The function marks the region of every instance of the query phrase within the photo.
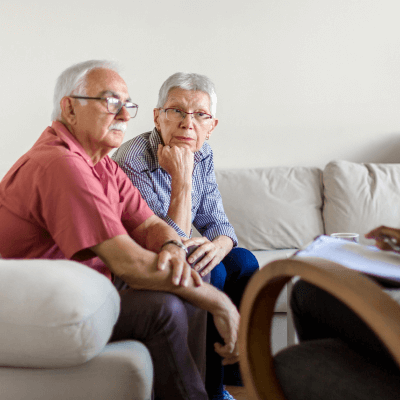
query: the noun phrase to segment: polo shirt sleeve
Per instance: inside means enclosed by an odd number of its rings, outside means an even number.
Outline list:
[[[129,187],[124,186],[122,177],[118,179],[112,177],[112,173],[105,173],[99,176],[93,167],[89,166],[84,159],[76,155],[69,155],[56,159],[47,166],[37,183],[38,193],[38,216],[46,229],[67,258],[71,258],[78,251],[91,247],[118,235],[127,234],[127,231],[121,219],[122,212],[127,218],[132,216],[132,220],[128,225],[129,229],[139,225],[149,216],[147,205],[143,205],[140,195],[136,194]]]
[[[121,210],[121,220],[128,233],[130,233],[148,218],[155,214],[142,196],[138,188],[134,186],[126,174],[115,161],[112,161],[116,169],[115,174],[120,198]]]

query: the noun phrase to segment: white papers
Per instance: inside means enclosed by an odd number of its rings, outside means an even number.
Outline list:
[[[360,271],[364,273],[381,277],[400,282],[400,254],[394,252],[382,251],[374,246],[365,246],[352,242],[327,236],[320,236],[305,248],[296,253],[294,258],[309,257],[316,257],[329,260],[340,264],[348,268]]]

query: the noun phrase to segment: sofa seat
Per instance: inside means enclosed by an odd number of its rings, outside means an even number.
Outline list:
[[[114,400],[151,399],[153,376],[153,366],[150,354],[145,345],[137,341],[122,341],[109,344],[95,357],[86,363],[66,368],[20,368],[0,367],[1,400],[29,399],[34,400],[86,400],[90,399],[103,400]]]

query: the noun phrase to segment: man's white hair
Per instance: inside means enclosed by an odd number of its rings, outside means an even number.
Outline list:
[[[204,92],[208,94],[210,99],[210,112],[214,118],[216,114],[217,96],[215,90],[214,84],[207,76],[194,73],[189,73],[179,72],[172,75],[164,82],[159,91],[157,107],[159,108],[163,108],[168,99],[169,92],[175,88],[179,88],[187,90],[200,91]]]
[[[91,60],[75,64],[63,71],[57,80],[54,92],[53,101],[53,111],[51,117],[52,121],[61,120],[61,114],[60,101],[64,96],[77,95],[85,96],[86,94],[87,76],[89,72],[95,69],[101,69],[103,68],[112,70],[118,72],[119,68],[115,62],[106,60]]]

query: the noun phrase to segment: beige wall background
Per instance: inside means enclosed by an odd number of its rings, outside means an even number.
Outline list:
[[[400,162],[400,25],[398,21],[400,6],[399,0],[230,0],[109,1],[0,0],[0,52],[1,88],[0,105],[1,125],[0,178],[19,157],[29,149],[50,121],[54,83],[59,73],[71,64],[89,59],[112,59],[119,62],[133,100],[140,105],[138,116],[131,121],[126,140],[153,127],[152,112],[160,85],[168,76],[177,71],[190,71],[209,75],[216,85],[218,97],[217,115],[220,121],[210,142],[214,150],[216,168],[238,168],[286,165],[323,166],[333,158],[361,162]]]

